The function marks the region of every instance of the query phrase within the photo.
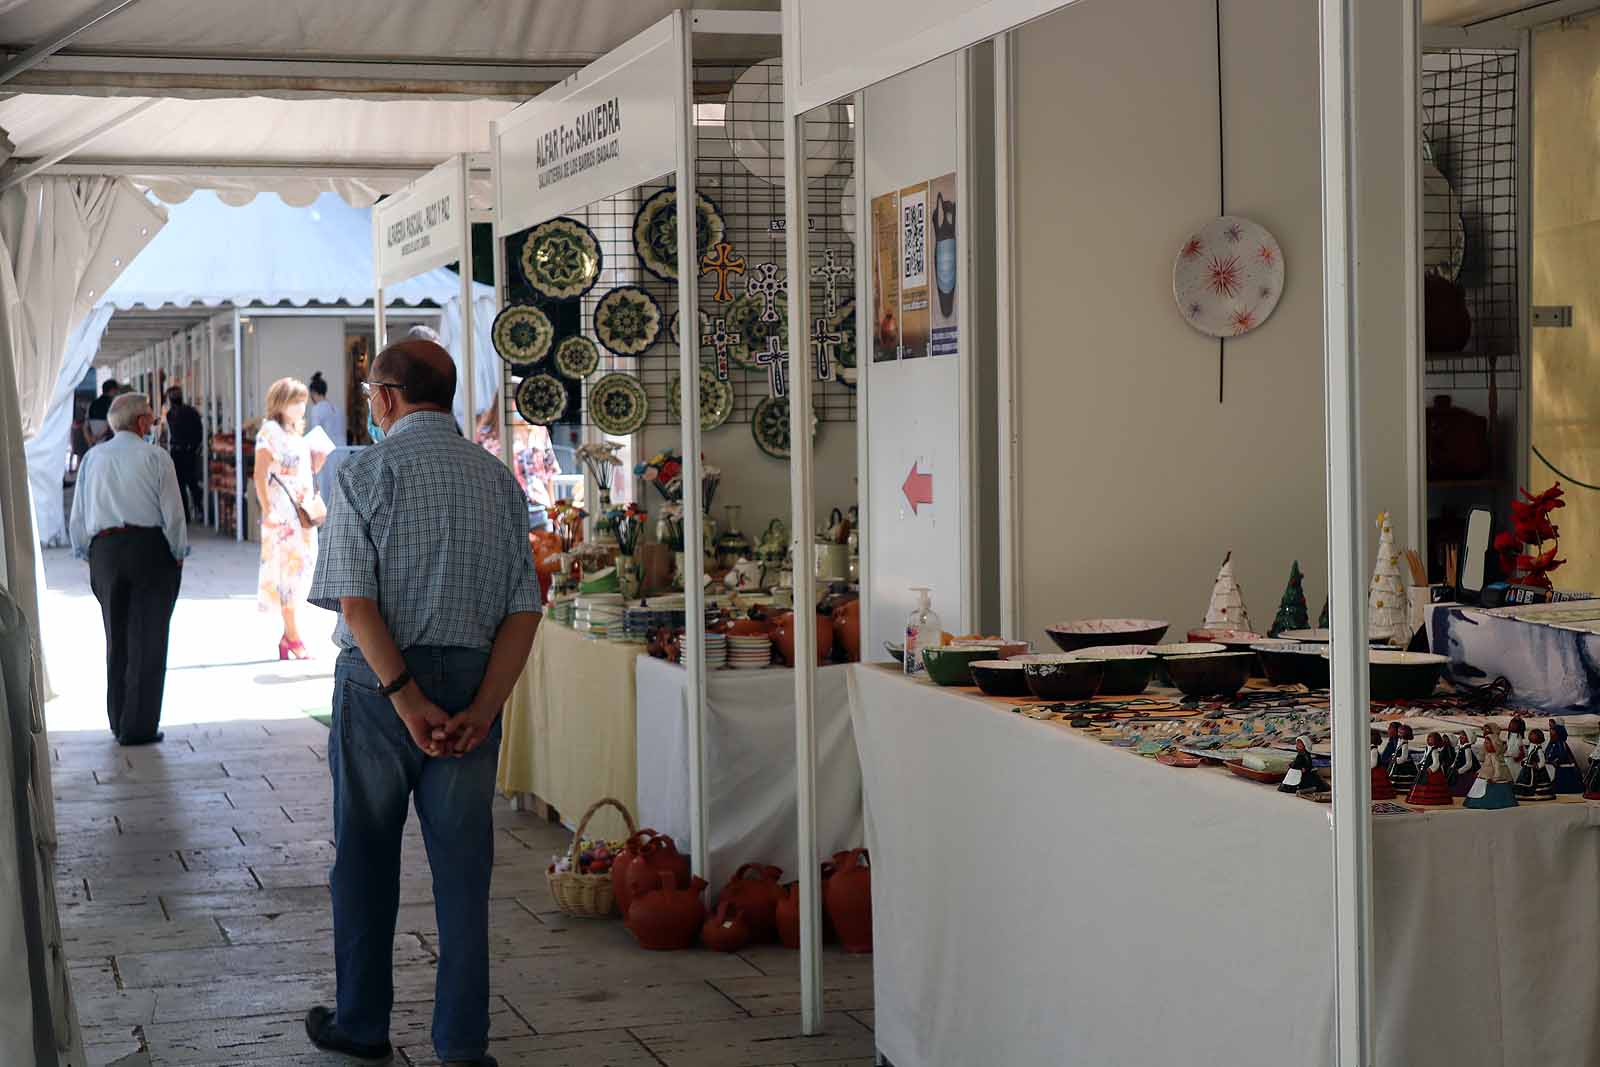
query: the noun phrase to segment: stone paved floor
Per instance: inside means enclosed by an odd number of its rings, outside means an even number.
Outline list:
[[[141,1067],[248,1064],[292,1067],[345,1062],[310,1050],[300,1022],[306,1006],[330,998],[333,987],[327,872],[332,853],[326,729],[302,714],[328,702],[331,616],[312,610],[318,660],[279,665],[273,628],[253,610],[254,551],[228,542],[202,539],[186,570],[184,594],[175,621],[162,745],[129,750],[111,743],[103,718],[103,640],[85,569],[58,551],[46,560],[50,586],[43,617],[54,700],[48,705],[61,845],[57,891],[91,1063]],[[548,857],[566,844],[566,832],[499,804],[492,909],[492,1048],[506,1067],[743,1067],[747,1065],[864,1065],[872,1063],[871,960],[830,954],[825,963],[827,1033],[799,1037],[797,957],[778,947],[759,947],[731,957],[701,951],[659,955],[638,950],[619,923],[566,920],[553,906],[542,875]],[[414,818],[408,830],[395,958],[397,1063],[435,1065],[427,1036],[437,944],[426,860]]]

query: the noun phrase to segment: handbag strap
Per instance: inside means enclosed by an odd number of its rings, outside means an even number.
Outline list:
[[[269,479],[277,485],[283,492],[297,512],[303,511],[302,505],[297,501],[287,485],[281,479],[276,473],[269,473]]]

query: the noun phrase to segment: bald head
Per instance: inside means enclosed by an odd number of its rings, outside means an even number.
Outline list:
[[[454,364],[448,352],[436,342],[417,338],[409,338],[386,347],[374,361],[371,377],[377,381],[399,384],[406,405],[416,407],[432,407],[447,411],[451,410],[456,390],[456,373]]]

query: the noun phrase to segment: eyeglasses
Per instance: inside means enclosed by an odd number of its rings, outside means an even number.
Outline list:
[[[388,382],[372,380],[368,380],[361,383],[361,389],[364,396],[370,398],[375,388],[392,388],[404,390],[404,386],[399,383]]]

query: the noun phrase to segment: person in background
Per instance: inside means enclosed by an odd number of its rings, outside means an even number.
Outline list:
[[[310,405],[306,417],[306,433],[320,427],[331,439],[336,447],[349,445],[344,412],[328,400],[328,388],[321,371],[313,373],[308,385]]]
[[[306,384],[290,376],[274,382],[267,391],[266,412],[255,442],[254,486],[260,510],[260,562],[258,594],[261,611],[280,613],[284,629],[278,648],[280,660],[309,658],[309,653],[299,636],[296,614],[298,606],[305,601],[316,563],[318,546],[316,529],[301,525],[297,505],[315,493],[314,478],[326,455],[313,455],[301,433],[309,395]]]
[[[177,477],[170,456],[144,440],[157,421],[147,398],[139,394],[118,397],[108,408],[107,420],[114,436],[102,446],[91,449],[80,468],[68,531],[75,556],[89,562],[92,591],[100,604],[106,640],[107,712],[111,731],[122,746],[161,742],[160,720],[170,623],[180,587],[182,563],[189,549]]]
[[[204,516],[204,502],[201,478],[202,454],[204,442],[204,428],[202,418],[197,409],[185,403],[181,387],[173,386],[166,393],[167,407],[165,419],[168,431],[168,448],[176,471],[186,516],[189,522],[201,521]]]
[[[494,847],[492,808],[500,740],[499,714],[528,656],[540,618],[524,496],[506,467],[460,434],[451,410],[457,377],[448,353],[433,342],[408,338],[379,353],[364,389],[383,439],[345,462],[338,474],[310,602],[340,611],[328,762],[332,779],[336,854],[331,880],[337,983],[336,1006],[313,1006],[305,1017],[308,1039],[320,1049],[380,1062],[392,1056],[393,943],[400,889],[402,830],[414,799],[433,877],[440,942],[431,1040],[445,1067],[496,1067],[487,1050],[489,1023],[488,903]]]
[[[101,385],[101,393],[89,405],[84,425],[84,443],[86,449],[91,448],[107,435],[109,428],[109,408],[119,394],[120,384],[114,379],[109,379]]]

